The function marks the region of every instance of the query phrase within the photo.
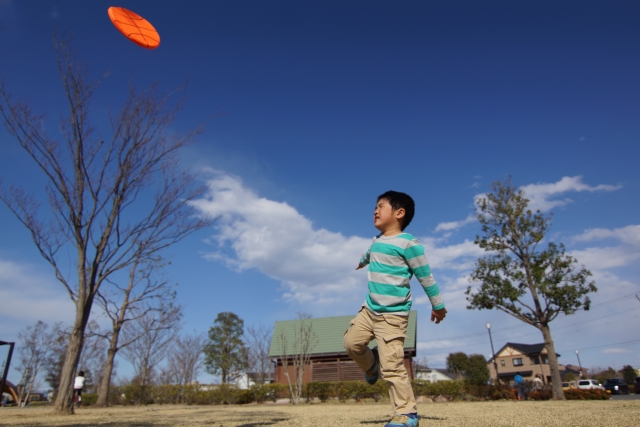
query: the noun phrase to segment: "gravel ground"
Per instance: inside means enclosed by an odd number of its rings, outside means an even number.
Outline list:
[[[51,407],[13,408],[0,408],[0,426],[69,426],[73,427],[96,426],[125,426],[129,427],[172,426],[253,427],[261,426],[294,427],[383,426],[388,421],[390,412],[389,404],[350,404],[327,403],[297,406],[279,405],[211,406],[190,406],[154,405],[141,407],[79,408],[73,416],[51,415]],[[495,402],[464,402],[419,404],[420,427],[435,426],[439,427],[458,426],[488,427],[511,426],[610,426],[640,427],[640,401],[598,401],[532,402],[499,401]]]

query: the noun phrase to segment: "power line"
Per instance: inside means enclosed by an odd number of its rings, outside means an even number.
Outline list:
[[[567,325],[556,327],[558,328],[552,328],[553,331],[564,329],[574,326],[596,321],[609,317],[613,317],[632,311],[640,309],[640,307],[635,307],[630,309],[619,312],[614,313],[583,321]],[[438,338],[433,339],[428,341],[449,341],[458,339],[469,338],[474,338],[478,337],[484,333],[477,332],[477,333],[468,334],[456,336],[450,336],[442,339]],[[494,333],[499,333],[510,330],[518,329],[522,327],[522,325],[515,325],[515,326],[493,329]],[[536,331],[524,334],[519,334],[515,336],[518,337],[526,336],[541,333],[537,329]],[[440,347],[443,348],[451,348],[449,347]]]
[[[640,342],[640,339],[635,339],[637,340],[632,340],[618,343],[606,344],[589,347],[580,349],[577,350],[581,351],[588,350],[598,348],[606,347],[623,345],[627,345],[636,343]]]
[[[617,297],[613,299],[595,304],[592,305],[591,308],[599,307],[610,303],[625,299],[632,296],[636,296],[636,298],[638,298],[637,293],[637,291],[635,291],[629,294]]]

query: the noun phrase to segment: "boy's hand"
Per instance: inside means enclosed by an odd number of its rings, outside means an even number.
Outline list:
[[[439,310],[432,310],[431,322],[436,322],[434,323],[439,324],[446,316],[447,312],[446,308],[443,308]]]
[[[356,266],[356,270],[363,268],[363,265],[359,263],[357,267]],[[361,256],[361,260],[364,255],[363,253]]]

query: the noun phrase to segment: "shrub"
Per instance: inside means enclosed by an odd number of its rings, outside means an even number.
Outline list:
[[[527,397],[532,400],[547,400],[551,399],[552,395],[552,391],[550,390],[542,389],[544,390],[535,390],[529,393]]]
[[[566,400],[606,400],[610,398],[609,394],[606,391],[598,389],[586,389],[588,390],[572,388],[564,391]]]
[[[179,385],[165,384],[154,386],[152,393],[154,397],[154,402],[158,404],[172,404],[181,403],[184,397],[182,387]]]
[[[89,406],[94,404],[97,400],[97,394],[89,393],[81,395],[81,402],[83,406]]]
[[[254,394],[252,390],[250,389],[246,389],[244,390],[237,390],[237,399],[236,404],[246,404],[254,402]]]
[[[333,383],[329,382],[314,382],[310,383],[306,383],[304,393],[309,400],[314,398],[318,398],[321,402],[325,402],[333,396]]]
[[[152,390],[154,386],[148,385],[143,386],[135,384],[129,384],[123,387],[123,395],[124,393],[123,402],[125,404],[139,405],[144,404],[150,404],[154,403],[152,394]]]
[[[441,395],[445,396],[454,397],[460,396],[464,392],[465,388],[464,382],[460,380],[444,381],[432,382],[421,380],[413,380],[412,385],[415,396],[437,396]]]

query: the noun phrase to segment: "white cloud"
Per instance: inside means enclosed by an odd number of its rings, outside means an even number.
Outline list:
[[[579,262],[593,269],[605,269],[625,266],[635,264],[640,257],[640,225],[630,225],[625,227],[613,229],[595,228],[587,230],[581,234],[573,237],[571,240],[575,242],[595,242],[607,239],[616,240],[622,244],[615,246],[600,246],[590,247],[580,250],[572,250],[571,255],[577,258]]]
[[[445,231],[449,231],[458,229],[468,224],[475,222],[477,218],[473,214],[469,214],[466,219],[460,221],[444,222],[438,224],[435,230],[436,232]]]
[[[630,251],[624,246],[616,247],[593,247],[582,250],[573,250],[570,254],[577,259],[579,263],[584,265],[591,269],[607,269],[629,265],[640,259],[640,252],[636,251]]]
[[[531,184],[520,187],[526,198],[530,199],[529,207],[533,210],[548,211],[555,207],[565,205],[572,202],[570,198],[558,199],[552,199],[555,197],[568,192],[581,192],[614,191],[623,187],[619,186],[601,184],[593,187],[583,183],[581,175],[572,177],[564,177],[560,180],[554,183]]]
[[[417,350],[429,350],[445,348],[452,348],[457,345],[464,346],[464,342],[460,341],[460,342],[456,341],[446,340],[433,340],[431,341],[421,342],[417,342],[416,345]]]
[[[222,261],[229,267],[240,270],[255,268],[264,274],[281,282],[285,289],[284,298],[298,303],[311,302],[315,304],[338,304],[363,300],[362,284],[366,279],[366,270],[354,271],[360,256],[370,245],[372,239],[353,236],[347,236],[324,229],[314,229],[312,222],[286,203],[260,197],[244,186],[239,179],[220,173],[212,171],[214,177],[208,182],[209,190],[205,198],[194,202],[195,206],[205,213],[219,218],[216,224],[217,233],[211,238],[218,246],[217,250],[206,255],[208,259]]]
[[[61,321],[71,321],[74,316],[74,305],[61,286],[49,275],[39,272],[39,267],[32,265],[28,265],[0,259],[0,320],[0,332],[15,336],[19,330],[39,320],[51,323]]]
[[[595,228],[587,230],[581,234],[573,238],[574,241],[582,242],[609,239],[616,239],[623,243],[636,247],[640,247],[640,225],[630,225],[625,227],[613,229]]]

